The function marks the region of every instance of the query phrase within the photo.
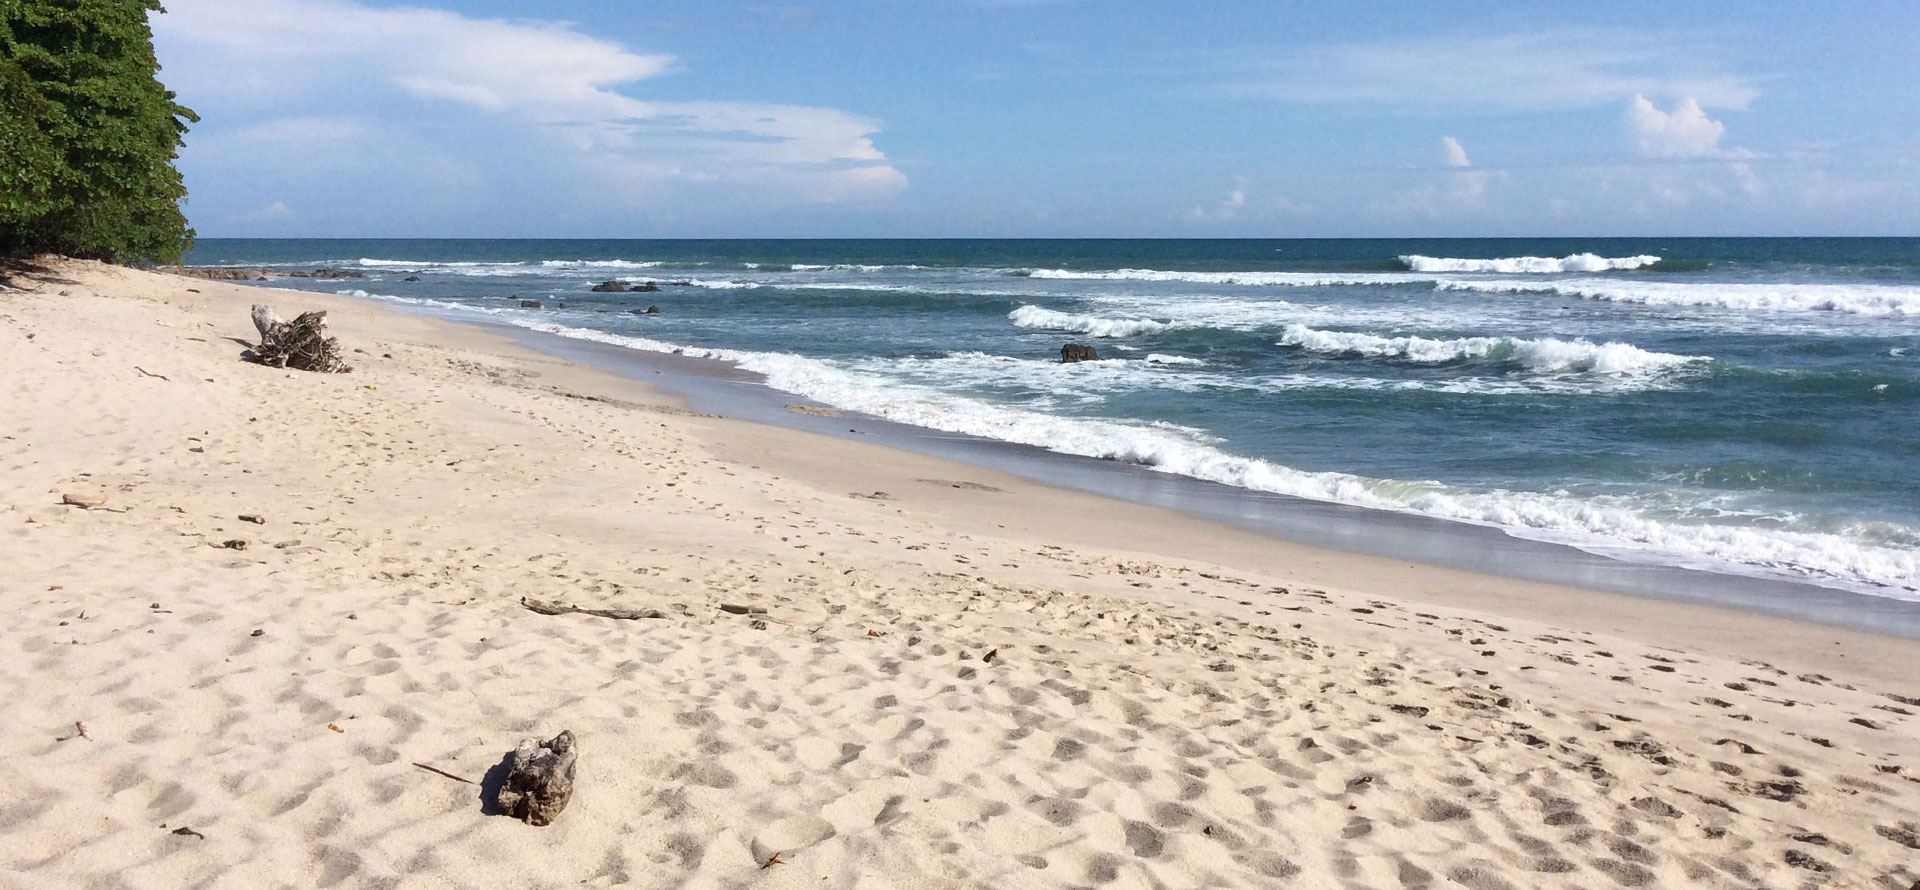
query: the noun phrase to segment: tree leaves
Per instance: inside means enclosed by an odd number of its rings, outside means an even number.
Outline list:
[[[157,0],[0,0],[0,256],[49,252],[121,262],[176,261],[193,239],[180,206],[187,192],[173,162],[188,124],[198,118],[159,82],[147,13],[160,10]]]

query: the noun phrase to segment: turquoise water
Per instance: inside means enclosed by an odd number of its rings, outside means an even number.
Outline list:
[[[341,288],[457,317],[481,318],[642,349],[732,358],[785,392],[907,423],[1118,460],[1249,489],[1471,522],[1632,560],[1797,579],[1920,601],[1920,239],[1606,239],[1375,241],[334,241],[205,239],[189,263],[350,268],[367,276],[353,281],[275,280],[274,286]],[[658,293],[594,294],[588,287],[609,277],[660,283]],[[1096,346],[1102,361],[1061,366],[1058,349],[1068,341]],[[629,314],[652,303],[661,315]]]

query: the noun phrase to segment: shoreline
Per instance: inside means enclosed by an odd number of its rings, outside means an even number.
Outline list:
[[[1521,537],[1497,527],[1267,493],[1029,446],[925,428],[842,410],[766,386],[760,376],[723,360],[654,352],[571,338],[501,322],[422,312],[429,317],[496,330],[529,349],[600,368],[672,392],[686,406],[745,421],[810,432],[845,441],[855,436],[922,454],[1007,472],[1036,484],[1079,491],[1132,505],[1168,508],[1195,519],[1249,531],[1289,543],[1504,578],[1668,602],[1717,607],[1868,633],[1920,640],[1920,602],[1775,575],[1747,574],[1610,556],[1571,545]],[[790,410],[794,404],[830,412],[829,416]],[[859,431],[844,429],[843,418],[858,421]]]
[[[1439,576],[1450,580],[1431,589],[1433,603],[1549,622],[1568,614],[1587,621],[1606,616],[1608,631],[1679,649],[1705,644],[1732,658],[1748,654],[1758,640],[1794,639],[1795,629],[1810,626],[1833,636],[1795,652],[1831,668],[1829,646],[1859,647],[1861,640],[1889,638],[1920,647],[1920,603],[1782,578],[1767,578],[1627,560],[1553,543],[1516,537],[1499,528],[1263,493],[1017,444],[922,428],[824,406],[833,417],[797,415],[784,408],[789,403],[817,406],[811,399],[766,387],[758,374],[727,361],[634,349],[380,299],[235,282],[256,290],[324,297],[464,329],[607,377],[595,389],[607,398],[627,396],[623,383],[643,387],[647,397],[737,425],[708,443],[720,449],[743,429],[769,428],[801,434],[808,448],[775,441],[764,449],[780,455],[858,445],[925,456],[936,475],[964,475],[963,470],[998,473],[1003,486],[1014,481],[1060,494],[1082,494],[1093,501],[1068,507],[1081,523],[1088,516],[1121,514],[1120,528],[1107,531],[1134,547],[1165,556],[1183,556],[1155,543],[1159,529],[1190,523],[1203,530],[1185,544],[1237,535],[1237,545],[1223,558],[1244,561],[1265,548],[1282,547],[1290,556],[1404,587]],[[1290,537],[1269,523],[1242,521],[1225,509],[1208,516],[1177,495],[1171,504],[1099,490],[1074,477],[1055,478],[1050,468],[1089,467],[1098,481],[1111,482],[1122,473],[1164,488],[1221,490],[1241,504],[1249,497],[1313,511],[1309,523],[1337,514],[1362,517],[1352,525],[1365,534],[1419,527],[1442,531],[1441,545],[1469,542],[1507,549],[1513,558],[1494,561],[1427,559],[1393,548],[1369,549]],[[1736,627],[1735,640],[1701,640],[1694,634],[1701,626]],[[1345,586],[1341,574],[1315,577],[1323,586]],[[862,430],[842,434],[841,422],[855,418]],[[1100,536],[1080,536],[1077,544],[1100,546]],[[1524,575],[1490,571],[1494,565],[1524,570]],[[1770,592],[1767,600],[1749,595],[1753,587]],[[1650,615],[1636,603],[1654,604]]]
[[[1319,548],[884,444],[716,416],[647,382],[540,353],[499,332],[352,299],[65,263],[26,292],[0,294],[0,362],[17,386],[0,405],[0,563],[8,567],[0,720],[21,729],[0,743],[0,868],[56,885],[448,884],[970,888],[1370,886],[1770,886],[1903,887],[1919,879],[1920,755],[1911,672],[1920,643],[1728,609],[1597,592]],[[522,737],[575,730],[585,751],[576,802],[545,830],[486,815],[473,788],[412,766],[479,779]],[[327,310],[356,371],[323,377],[240,362],[251,301]],[[530,613],[521,598],[659,612],[636,621]],[[61,506],[64,493],[105,495],[103,510]]]
[[[1262,522],[1317,543],[1383,542],[1376,552],[1484,570],[1501,561],[1532,578],[1616,590],[1644,588],[1647,582],[1605,560],[1759,578],[1792,618],[1843,617],[1844,609],[1802,607],[1787,586],[1802,584],[1920,603],[1911,552],[1899,543],[1908,509],[1890,486],[1856,486],[1845,479],[1902,476],[1885,459],[1899,450],[1796,449],[1774,441],[1792,417],[1739,433],[1723,423],[1690,423],[1715,412],[1691,402],[1729,380],[1773,379],[1741,370],[1767,366],[1738,331],[1792,329],[1799,314],[1739,313],[1719,365],[1658,370],[1640,360],[1696,348],[1632,311],[1604,339],[1646,334],[1659,352],[1626,351],[1599,371],[1578,364],[1592,319],[1536,342],[1540,329],[1505,329],[1474,314],[1501,301],[1466,299],[1461,330],[1536,338],[1519,354],[1453,364],[1336,354],[1339,343],[1384,343],[1329,329],[1345,323],[1307,312],[1309,342],[1272,348],[1196,333],[1165,341],[1196,356],[1232,341],[1234,371],[1112,361],[1082,370],[1048,370],[1039,362],[1062,337],[1046,325],[1113,333],[1143,318],[1185,317],[1182,298],[1164,304],[1163,287],[1126,280],[1188,273],[1119,269],[1116,282],[1003,289],[1010,276],[1056,277],[1032,248],[1008,247],[983,267],[949,266],[950,253],[931,265],[888,265],[877,249],[793,247],[775,257],[795,264],[759,262],[775,248],[575,242],[568,249],[447,243],[445,256],[366,244],[343,252],[304,242],[241,242],[207,259],[433,255],[448,262],[412,286],[387,273],[417,260],[346,261],[380,300],[446,302],[452,313],[644,348],[723,356],[770,374],[777,387],[875,415],[1075,454],[1127,461],[1254,491],[1246,503],[1269,506],[1265,493],[1290,493],[1317,503],[1360,505],[1423,530],[1429,517],[1601,555],[1603,560],[1566,559],[1543,547],[1490,561],[1471,552],[1506,549],[1481,538],[1462,542],[1463,557],[1408,542],[1426,535],[1322,527],[1345,519],[1337,509],[1292,521],[1269,514]],[[660,264],[710,293],[656,323],[624,318],[631,298],[584,293],[584,275]],[[895,343],[894,331],[921,331],[917,313],[893,314],[895,297],[872,293],[929,288],[965,304],[951,332],[925,331]],[[1242,292],[1222,285],[1235,309],[1218,307],[1212,288],[1180,328],[1234,330]],[[1396,308],[1374,326],[1420,326],[1398,314],[1427,298],[1366,288],[1352,294]],[[813,324],[836,326],[851,342],[821,351],[781,332]],[[1745,418],[1764,417],[1801,396],[1740,389]],[[1867,426],[1898,443],[1891,415],[1861,405]],[[1358,452],[1342,447],[1350,437],[1315,426],[1336,420],[1369,445]],[[1718,442],[1694,455],[1669,447],[1691,435]],[[847,300],[879,313],[884,325],[841,313]],[[1893,390],[1875,389],[1863,399],[1898,398],[1905,380],[1890,368]],[[1706,599],[1719,602],[1751,594],[1734,581]],[[1644,447],[1613,433],[1642,426],[1654,434]],[[546,303],[532,312],[513,304],[528,289]],[[1542,576],[1535,564],[1574,563],[1569,572]],[[1306,435],[1283,435],[1275,422],[1320,430]],[[1534,367],[1546,353],[1577,363]],[[972,392],[1011,385],[1006,398]],[[741,288],[774,287],[764,301]],[[1534,421],[1507,415],[1545,407]],[[1551,443],[1538,460],[1517,455]],[[1845,388],[1845,374],[1818,385]],[[1544,423],[1539,440],[1520,431]],[[614,253],[632,260],[580,260]],[[720,320],[745,312],[733,328]]]

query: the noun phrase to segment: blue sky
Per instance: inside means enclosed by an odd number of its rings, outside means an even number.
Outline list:
[[[190,192],[188,215],[203,236],[526,237],[1144,236],[1269,237],[1556,235],[1920,234],[1920,3],[1435,3],[1121,2],[1113,0],[862,0],[781,3],[450,0],[173,0],[154,21],[163,79],[202,115],[180,159]]]

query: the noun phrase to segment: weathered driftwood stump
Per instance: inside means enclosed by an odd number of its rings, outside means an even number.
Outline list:
[[[290,322],[280,319],[270,307],[255,304],[252,311],[252,319],[260,335],[259,343],[253,350],[254,360],[265,365],[326,373],[346,372],[351,370],[342,357],[337,339],[327,335],[325,310],[304,312]]]
[[[510,757],[510,768],[495,798],[500,810],[529,824],[540,826],[549,825],[566,806],[572,793],[577,759],[577,742],[571,730],[563,730],[554,738],[543,743],[535,739],[524,739]]]

